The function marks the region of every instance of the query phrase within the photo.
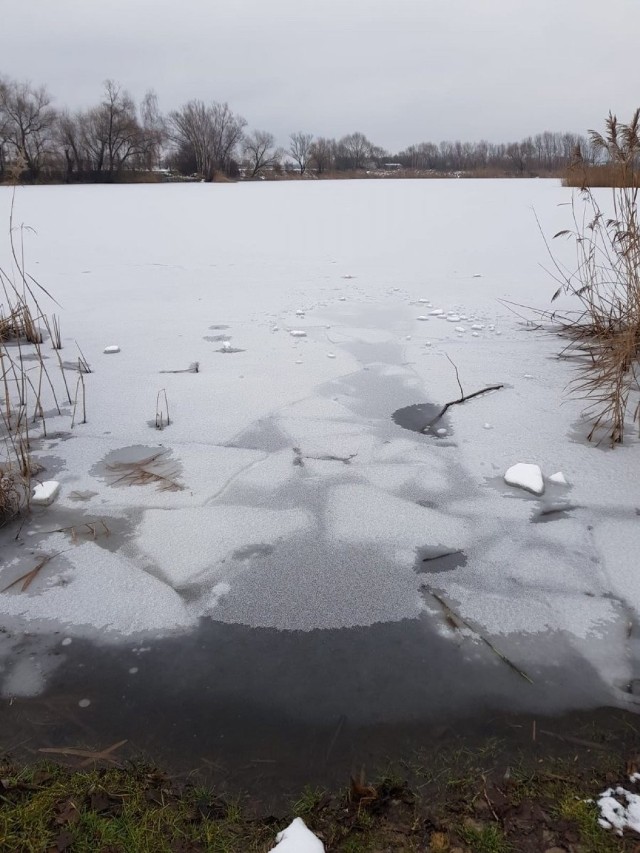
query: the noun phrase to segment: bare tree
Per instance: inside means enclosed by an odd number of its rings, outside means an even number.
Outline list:
[[[195,99],[169,115],[169,121],[174,141],[183,155],[191,152],[196,162],[197,170],[205,180],[212,180],[216,169],[228,171],[230,163],[241,140],[246,122],[243,118],[233,113],[227,104],[214,103],[209,106]]]
[[[214,102],[210,108],[212,122],[213,136],[212,141],[214,162],[217,168],[228,174],[230,169],[230,165],[238,147],[242,141],[245,127],[247,123],[244,118],[233,113],[226,102],[222,104]]]
[[[105,98],[100,108],[103,129],[106,133],[106,165],[109,176],[123,168],[129,159],[141,153],[143,140],[140,126],[137,119],[135,104],[129,94],[121,89],[120,85],[108,79],[105,83]]]
[[[163,147],[167,137],[167,130],[165,121],[159,109],[157,96],[153,90],[149,90],[145,95],[140,106],[140,110],[142,137],[142,163],[146,169],[151,169],[159,165]]]
[[[313,135],[301,132],[297,132],[290,135],[290,144],[289,153],[293,159],[298,164],[300,171],[300,175],[304,175],[310,160],[313,140]]]
[[[67,181],[73,180],[74,176],[79,179],[86,168],[85,163],[82,133],[82,114],[71,114],[66,110],[58,115],[55,130],[55,140],[56,146],[64,158]]]
[[[258,176],[268,168],[275,166],[279,163],[282,153],[280,150],[275,148],[275,140],[272,134],[265,131],[256,130],[245,138],[244,143],[244,154],[248,163],[249,177],[253,178]]]
[[[334,164],[336,143],[331,139],[320,137],[311,144],[309,153],[311,159],[315,165],[318,174],[322,174],[331,169]]]
[[[29,82],[20,83],[12,80],[2,80],[0,84],[0,143],[7,150],[9,155],[23,161],[30,176],[36,180],[40,175],[52,148],[52,137],[56,114],[51,105],[51,98],[45,87],[34,88]]]
[[[205,180],[211,180],[213,176],[214,161],[213,148],[211,141],[213,133],[211,118],[205,103],[196,99],[186,104],[179,110],[172,112],[169,117],[174,140],[180,148],[191,150],[195,159],[197,170]]]
[[[342,168],[348,169],[359,170],[365,168],[367,161],[383,153],[382,150],[373,145],[366,137],[366,136],[359,131],[341,138],[337,145],[337,158]]]
[[[68,151],[73,151],[72,135],[78,134],[77,148],[82,151],[77,159],[84,169],[98,176],[103,175],[108,180],[113,180],[122,170],[133,167],[144,157],[146,137],[137,115],[136,107],[131,96],[113,81],[107,80],[104,85],[104,97],[99,105],[76,115],[72,121],[65,117],[59,127]]]

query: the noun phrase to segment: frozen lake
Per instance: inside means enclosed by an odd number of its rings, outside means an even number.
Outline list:
[[[47,418],[47,437],[35,442],[43,480],[59,480],[61,492],[52,506],[35,509],[25,525],[1,529],[0,674],[4,731],[39,746],[44,722],[50,738],[127,737],[138,749],[246,762],[263,744],[310,743],[310,732],[321,732],[319,752],[333,751],[346,730],[385,731],[384,749],[395,748],[387,732],[474,718],[497,711],[553,713],[608,705],[634,709],[637,685],[640,581],[633,556],[640,551],[637,440],[632,436],[615,452],[585,444],[580,402],[565,396],[572,366],[555,358],[563,343],[552,334],[523,324],[524,308],[510,309],[502,300],[545,309],[556,286],[540,266],[547,259],[532,207],[548,237],[568,225],[570,192],[553,181],[391,180],[210,185],[34,187],[17,190],[15,220],[35,229],[24,233],[27,269],[59,300],[64,360],[77,361],[79,345],[93,372],[85,376],[88,423],[71,426],[71,411]],[[503,473],[517,462],[537,463],[547,480],[541,497],[504,484]],[[455,407],[424,432],[442,406],[460,395],[453,361],[466,394],[495,384],[503,387]],[[5,588],[46,555],[52,557],[27,590]],[[8,223],[11,190],[1,188],[0,212]],[[7,259],[7,236],[2,235],[0,258]],[[567,486],[547,479],[561,470]]]

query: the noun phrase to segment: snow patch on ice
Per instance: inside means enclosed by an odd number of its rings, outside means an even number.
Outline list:
[[[560,471],[555,473],[548,478],[551,483],[562,485],[568,485],[568,482],[563,472]]]
[[[545,489],[544,482],[541,470],[538,465],[527,463],[517,463],[509,468],[504,475],[504,479],[507,484],[524,489],[537,495],[542,495]]]
[[[48,506],[54,501],[60,490],[60,483],[56,481],[44,481],[44,482],[37,484],[34,488],[31,502],[33,505]]]

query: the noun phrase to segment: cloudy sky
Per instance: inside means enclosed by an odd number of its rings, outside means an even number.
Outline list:
[[[582,131],[600,124],[610,108],[626,119],[639,103],[638,40],[640,33],[640,0],[312,0],[17,0],[1,7],[0,75],[46,84],[58,103],[80,108],[98,100],[103,80],[114,78],[139,99],[149,87],[155,89],[165,112],[192,98],[226,101],[248,120],[250,127],[271,130],[283,144],[291,131],[299,130],[335,137],[358,129],[391,152],[423,140],[456,139],[506,141],[548,129]]]

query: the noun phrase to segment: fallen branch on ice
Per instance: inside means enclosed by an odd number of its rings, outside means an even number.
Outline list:
[[[502,384],[492,385],[465,396],[460,380],[457,367],[447,354],[447,358],[454,368],[461,396],[457,399],[446,403],[438,414],[423,428],[422,432],[427,432],[433,425],[439,421],[452,405],[461,404],[469,400],[491,391],[498,390],[505,386]]]

